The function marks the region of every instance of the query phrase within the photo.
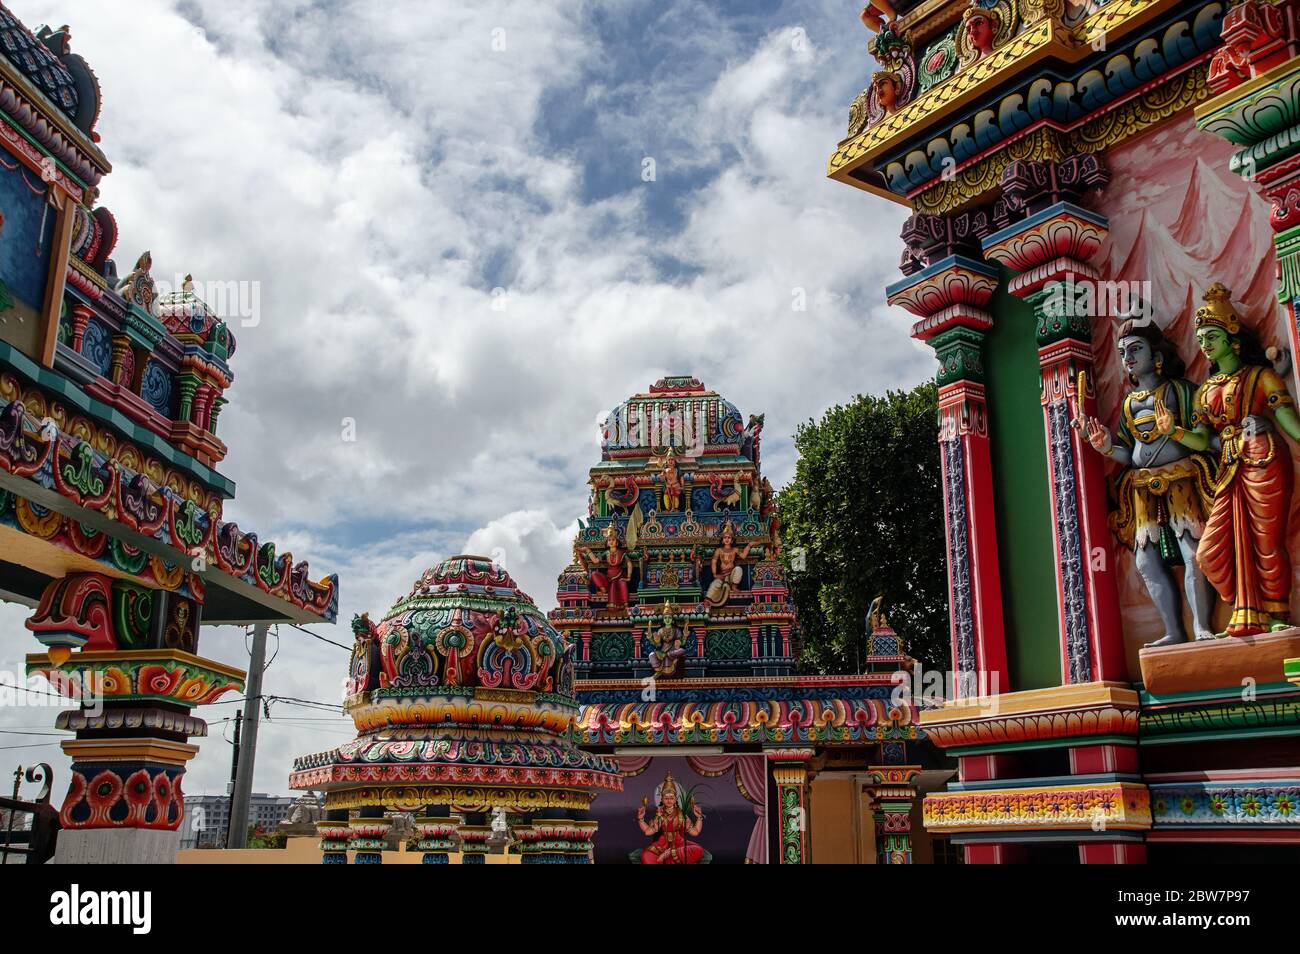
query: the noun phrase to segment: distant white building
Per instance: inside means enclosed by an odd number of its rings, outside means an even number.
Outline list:
[[[203,847],[224,847],[230,806],[230,796],[224,795],[185,795],[185,818],[181,823],[181,850]],[[249,824],[270,832],[286,817],[295,799],[291,796],[275,796],[262,793],[252,793],[249,811]]]

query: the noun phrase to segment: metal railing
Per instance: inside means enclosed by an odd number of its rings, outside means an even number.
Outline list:
[[[31,864],[43,864],[53,856],[59,825],[58,811],[50,804],[52,769],[47,763],[41,763],[34,766],[18,767],[14,773],[13,794],[11,798],[0,797],[0,814],[3,818],[4,837],[0,842],[0,864],[22,863]],[[24,781],[38,782],[42,785],[34,801],[19,799],[20,784]],[[11,856],[17,856],[18,860],[11,860]]]

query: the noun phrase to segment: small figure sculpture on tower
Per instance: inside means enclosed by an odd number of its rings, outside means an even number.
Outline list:
[[[679,675],[682,661],[686,654],[682,644],[683,640],[682,629],[675,624],[673,605],[666,603],[663,610],[663,622],[659,629],[651,632],[651,640],[655,648],[649,655],[649,660],[656,676],[668,678]]]
[[[607,593],[607,607],[612,608],[627,607],[629,593],[628,584],[631,574],[631,560],[628,552],[624,549],[616,525],[610,524],[603,533],[606,541],[605,570],[590,570],[589,561],[596,564],[601,562],[589,548],[584,550],[582,564],[584,568],[589,570],[592,582],[596,585],[598,591]]]
[[[1000,20],[998,11],[983,6],[976,0],[972,0],[971,4],[963,13],[961,30],[962,44],[965,48],[965,61],[962,65],[969,65],[987,58],[993,51]]]
[[[680,510],[682,495],[684,487],[678,467],[678,461],[674,450],[670,445],[666,452],[657,462],[660,467],[660,477],[663,482],[662,497],[664,512],[674,512]]]
[[[724,523],[721,533],[721,545],[714,552],[711,563],[711,568],[714,578],[706,592],[706,601],[715,606],[721,606],[728,602],[733,592],[733,587],[738,591],[743,579],[743,569],[740,562],[749,557],[753,544],[748,544],[743,548],[737,548],[734,543],[735,531],[733,523],[729,519]]]
[[[871,81],[871,88],[874,94],[876,102],[886,116],[890,116],[897,112],[903,88],[901,79],[895,72],[888,70],[883,70],[873,73]]]
[[[120,282],[115,290],[129,303],[136,305],[153,316],[158,287],[151,275],[152,260],[150,251],[146,251],[141,254],[133,270]]]

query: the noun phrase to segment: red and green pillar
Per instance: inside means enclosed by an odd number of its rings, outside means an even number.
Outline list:
[[[911,334],[932,346],[940,365],[937,375],[941,458],[948,571],[952,664],[961,696],[1005,692],[1009,682],[988,413],[985,388],[984,340],[995,319],[986,309],[999,280],[999,270],[979,257],[979,235],[987,230],[987,219],[968,214],[960,216],[915,215],[905,224],[902,236],[909,250],[902,267],[906,277],[887,288],[888,301],[918,317]]]
[[[1090,323],[1114,317],[1091,315],[1099,273],[1092,263],[1108,230],[1106,218],[1077,204],[1084,194],[1105,184],[1107,177],[1098,157],[1084,154],[1058,163],[1016,160],[1003,171],[1001,186],[1010,217],[1019,219],[982,239],[984,255],[1013,272],[1006,290],[1032,308],[1040,371],[1040,392],[1036,397],[1042,409],[1054,559],[1062,685],[1128,678],[1114,569],[1114,543],[1109,529],[1104,457],[1092,452],[1074,421],[1082,412],[1096,413]]]

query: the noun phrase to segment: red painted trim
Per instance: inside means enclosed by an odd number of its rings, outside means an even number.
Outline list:
[[[1146,845],[1141,842],[1080,842],[1079,847],[1079,859],[1081,864],[1147,864]]]

